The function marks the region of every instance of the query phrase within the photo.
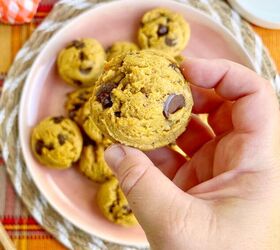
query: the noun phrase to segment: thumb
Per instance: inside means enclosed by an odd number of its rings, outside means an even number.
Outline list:
[[[119,180],[120,186],[126,196],[131,207],[140,224],[141,224],[144,229],[152,226],[154,227],[166,225],[165,219],[171,219],[169,215],[172,213],[172,207],[175,209],[179,207],[186,206],[185,201],[190,202],[191,196],[185,193],[181,190],[161,172],[158,168],[154,166],[150,159],[142,152],[136,149],[117,144],[108,148],[105,152],[105,159],[108,164],[116,175],[117,179]],[[190,199],[186,199],[188,196]]]

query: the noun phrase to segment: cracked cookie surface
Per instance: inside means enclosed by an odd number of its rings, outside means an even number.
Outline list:
[[[117,224],[125,226],[132,226],[138,223],[130,207],[126,198],[120,188],[118,182],[114,177],[108,181],[102,184],[99,189],[97,195],[97,203],[103,215],[109,220]]]
[[[190,31],[189,24],[185,20],[183,16],[170,10],[163,8],[156,8],[146,13],[142,18],[141,22],[141,26],[138,31],[138,43],[142,49],[152,48],[161,50],[166,52],[173,56],[178,56],[186,46],[188,42],[190,35]]]
[[[116,57],[106,64],[104,72],[98,81],[93,95],[90,100],[91,106],[91,117],[101,131],[111,139],[118,142],[144,150],[149,150],[167,145],[175,141],[176,139],[185,129],[189,119],[193,103],[189,85],[184,78],[175,60],[167,54],[152,50],[141,50],[143,51],[134,52]]]
[[[36,126],[33,128],[31,138],[31,145],[32,151],[37,160],[42,164],[51,167],[61,169],[68,168],[75,162],[79,159],[81,153],[83,142],[82,136],[80,131],[77,125],[73,121],[68,118],[60,117],[48,117],[42,121]]]
[[[70,85],[76,87],[84,87],[93,86],[98,77],[102,73],[105,60],[106,56],[105,52],[101,44],[97,40],[88,38],[88,39],[75,40],[68,44],[59,54],[57,60],[57,66],[59,74],[64,81]]]

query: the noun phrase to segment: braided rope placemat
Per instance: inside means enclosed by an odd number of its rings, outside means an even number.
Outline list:
[[[49,232],[63,244],[70,249],[97,250],[103,249],[126,250],[132,250],[138,248],[126,246],[121,246],[113,243],[107,242],[93,235],[87,233],[79,229],[66,219],[56,212],[38,190],[33,181],[24,161],[18,135],[18,117],[19,103],[23,86],[32,64],[39,53],[53,35],[55,33],[72,18],[89,9],[97,6],[99,2],[110,2],[105,0],[62,0],[56,4],[52,11],[42,24],[37,28],[21,50],[18,53],[6,79],[0,104],[0,134],[2,150],[8,173],[17,192],[34,218]],[[280,101],[280,86],[279,79],[276,68],[260,38],[251,28],[249,24],[242,20],[238,14],[230,8],[226,2],[222,0],[174,0],[176,1],[187,4],[207,14],[219,23],[226,27],[238,40],[241,45],[245,48],[255,65],[257,73],[268,79],[272,83],[276,90],[279,99]]]

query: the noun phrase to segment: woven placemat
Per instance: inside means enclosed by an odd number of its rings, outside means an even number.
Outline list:
[[[63,244],[70,249],[97,250],[104,249],[127,250],[138,249],[134,247],[122,246],[104,241],[96,236],[88,234],[76,227],[55,211],[39,191],[35,185],[25,164],[22,154],[18,134],[18,116],[19,104],[21,93],[25,80],[34,61],[38,54],[46,44],[50,38],[55,33],[72,18],[89,9],[95,7],[101,2],[107,2],[108,1],[88,0],[64,0],[57,3],[50,14],[45,20],[34,32],[28,41],[18,53],[6,79],[0,104],[0,134],[3,157],[6,164],[8,173],[17,192],[34,218],[49,232]],[[226,2],[222,0],[174,0],[194,7],[202,11],[224,26],[237,38],[240,43],[247,51],[255,65],[257,73],[268,79],[275,87],[279,99],[280,101],[280,86],[276,68],[260,38],[251,28],[249,24],[242,20],[238,14],[230,8]]]

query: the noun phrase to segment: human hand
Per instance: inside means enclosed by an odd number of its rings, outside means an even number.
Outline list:
[[[191,161],[186,161],[180,156],[166,148],[159,149],[145,154],[138,150],[120,145],[111,146],[105,153],[106,161],[114,171],[137,219],[143,228],[153,249],[177,249],[211,250],[228,249],[267,249],[271,250],[280,249],[280,115],[278,101],[269,83],[245,67],[225,60],[213,60],[191,59],[182,65],[183,72],[187,80],[192,83],[192,90],[194,101],[194,113],[209,113],[208,120],[213,132],[197,118],[193,117],[186,131],[177,139],[177,144],[191,157]]]

